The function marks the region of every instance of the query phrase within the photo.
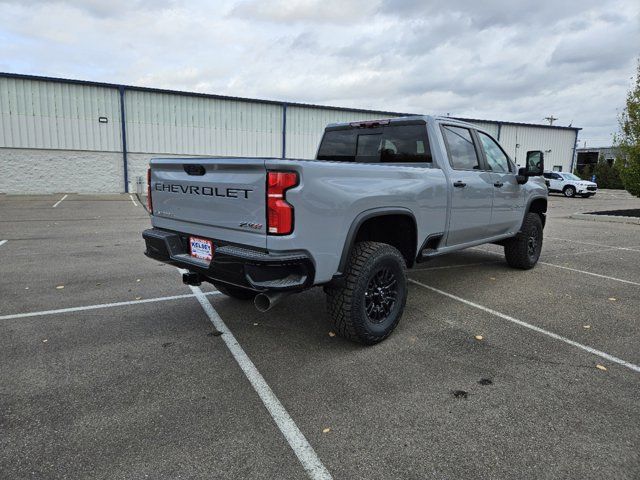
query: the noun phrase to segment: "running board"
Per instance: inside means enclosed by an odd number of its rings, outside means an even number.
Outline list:
[[[433,256],[438,253],[439,244],[442,239],[444,235],[443,233],[435,233],[437,234],[432,234],[427,237],[421,248],[417,259],[417,263],[420,263],[429,259]]]

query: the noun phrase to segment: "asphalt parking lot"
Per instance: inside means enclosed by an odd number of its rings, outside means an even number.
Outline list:
[[[433,260],[410,272],[411,284],[405,315],[392,337],[375,347],[363,347],[331,335],[320,288],[290,297],[264,315],[249,304],[218,295],[211,286],[202,285],[203,295],[182,284],[178,270],[146,258],[140,233],[150,221],[134,196],[109,195],[28,196],[0,196],[0,479],[53,478],[289,478],[416,478],[636,478],[640,477],[640,226],[570,219],[570,213],[638,207],[640,202],[623,192],[603,191],[590,200],[552,195],[541,262],[529,272],[508,269],[498,246],[484,246]]]

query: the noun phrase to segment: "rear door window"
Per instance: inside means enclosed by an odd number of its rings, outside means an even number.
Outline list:
[[[368,130],[361,128],[357,128],[342,130],[330,130],[325,132],[318,153],[317,159],[322,160],[345,161],[368,163],[432,163],[432,158],[425,124],[391,125]]]
[[[480,165],[476,150],[470,130],[466,128],[447,125],[443,125],[442,129],[445,139],[452,168],[459,170],[480,170]]]

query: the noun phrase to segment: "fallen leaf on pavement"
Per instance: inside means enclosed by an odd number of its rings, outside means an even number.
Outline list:
[[[329,428],[324,428],[322,432],[324,433],[328,433],[332,430]]]
[[[605,366],[598,364],[597,363],[596,368],[603,371],[607,371],[607,368]]]
[[[589,329],[592,327],[589,325],[583,325],[583,328],[585,329]]]
[[[615,301],[618,300],[614,297],[609,297],[608,300],[611,301]]]

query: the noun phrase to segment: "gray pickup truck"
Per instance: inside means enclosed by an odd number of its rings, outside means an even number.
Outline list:
[[[333,329],[344,337],[366,344],[379,343],[393,331],[402,315],[408,294],[406,269],[440,255],[486,243],[503,244],[507,263],[514,268],[527,269],[534,267],[541,252],[548,192],[543,179],[543,154],[539,151],[528,152],[526,166],[518,169],[496,140],[477,126],[442,117],[420,116],[327,125],[315,160],[264,158],[160,158],[151,160],[148,175],[148,204],[153,228],[143,232],[148,257],[189,270],[182,279],[191,286],[210,281],[221,293],[242,300],[253,300],[259,310],[266,311],[288,294],[323,285]]]

